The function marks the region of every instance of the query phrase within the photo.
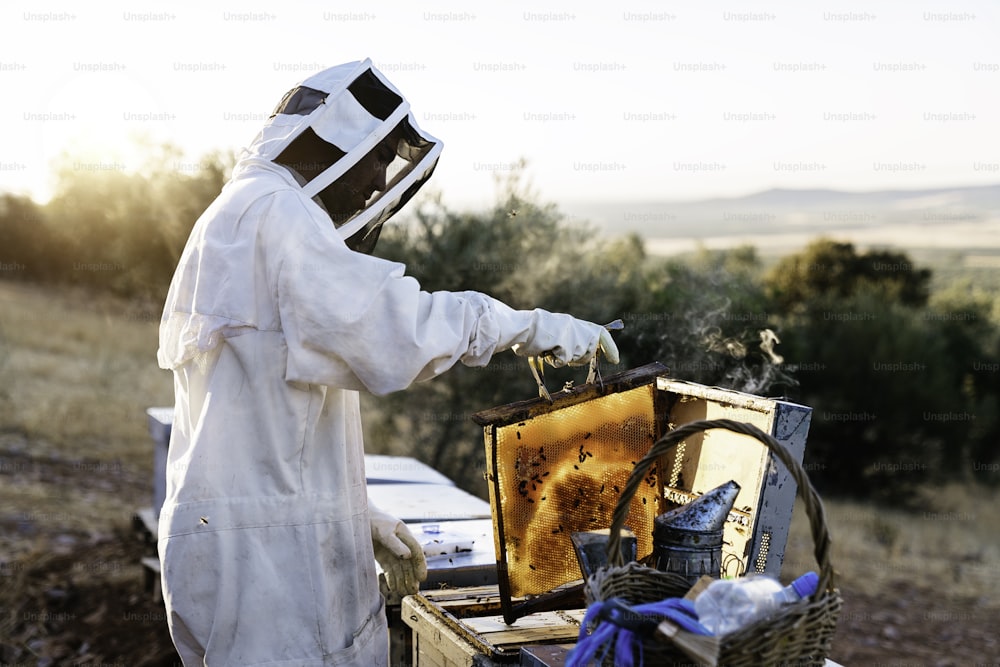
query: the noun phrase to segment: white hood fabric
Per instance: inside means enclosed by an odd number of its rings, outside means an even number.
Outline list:
[[[158,362],[174,372],[175,412],[167,466],[167,493],[158,524],[164,598],[172,637],[185,665],[281,666],[386,665],[387,629],[376,574],[364,472],[358,389],[384,395],[438,375],[458,362],[484,366],[495,353],[517,346],[519,355],[548,355],[564,363],[584,362],[595,354],[603,327],[545,310],[518,311],[476,292],[424,292],[400,265],[351,250],[326,214],[287,170],[266,158],[286,118],[271,121],[218,197],[195,224],[172,281],[161,321]],[[324,118],[324,133],[338,134],[335,118]],[[316,75],[342,81],[342,67]]]
[[[342,157],[302,188],[307,197],[315,197],[338,179],[401,124],[407,128],[406,137],[396,148],[397,156],[390,167],[387,188],[369,200],[347,220],[338,224],[340,236],[347,241],[375,230],[404,205],[432,174],[443,148],[442,142],[419,128],[408,103],[399,91],[367,59],[330,68],[309,76],[287,94],[251,145],[236,168],[237,173],[248,167],[274,162],[287,147],[309,130],[342,153]]]

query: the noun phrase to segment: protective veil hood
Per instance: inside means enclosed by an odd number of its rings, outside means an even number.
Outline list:
[[[286,94],[234,169],[234,179],[244,170],[261,163],[280,164],[291,169],[304,194],[326,208],[341,236],[351,249],[371,253],[383,224],[404,205],[432,174],[443,146],[441,141],[420,130],[404,97],[372,64],[370,58],[333,67],[309,76]],[[356,172],[362,170],[362,180],[372,169],[385,171],[384,182],[379,178],[378,188],[354,185]],[[335,211],[328,205],[333,199],[343,205]],[[309,164],[300,166],[301,155],[308,155]]]

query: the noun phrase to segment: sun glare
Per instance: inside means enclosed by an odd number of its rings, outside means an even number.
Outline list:
[[[173,116],[151,86],[131,75],[125,71],[78,71],[66,76],[61,85],[48,89],[48,98],[39,100],[38,110],[24,115],[26,130],[19,139],[29,144],[33,162],[21,170],[20,179],[10,179],[9,189],[24,191],[41,204],[49,200],[56,190],[59,172],[81,172],[136,171],[148,159],[152,147],[169,139]]]

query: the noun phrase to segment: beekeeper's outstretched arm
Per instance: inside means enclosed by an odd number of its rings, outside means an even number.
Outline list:
[[[281,322],[288,348],[286,379],[385,394],[443,373],[459,361],[470,366],[485,366],[494,354],[513,348],[519,356],[545,356],[554,365],[587,363],[601,347],[609,362],[618,363],[618,351],[605,327],[567,315],[540,310],[516,310],[485,294],[474,292],[424,292],[416,280],[403,274],[405,266],[348,250],[330,223],[291,192],[277,194],[272,205],[288,209],[282,217],[295,222],[281,232],[279,256],[275,264]]]

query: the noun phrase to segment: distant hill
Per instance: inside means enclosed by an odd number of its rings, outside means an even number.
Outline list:
[[[692,201],[570,202],[559,206],[571,219],[590,222],[606,234],[637,233],[646,239],[651,252],[670,254],[693,249],[700,244],[709,247],[728,247],[745,243],[757,245],[763,252],[782,253],[800,247],[816,236],[827,235],[849,239],[861,246],[888,246],[904,248],[968,248],[1000,251],[1000,185],[988,186],[858,192],[817,189],[800,190],[774,189],[735,198],[721,198]]]

